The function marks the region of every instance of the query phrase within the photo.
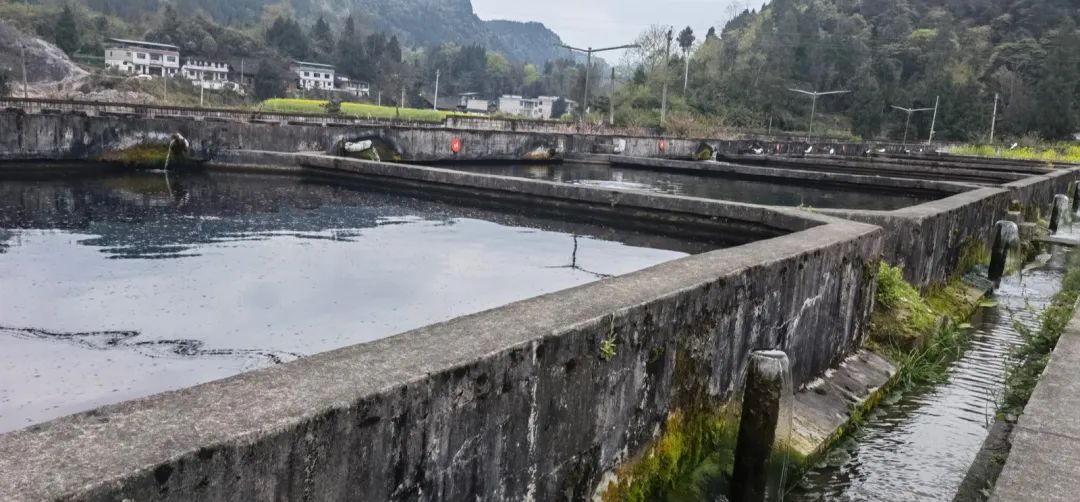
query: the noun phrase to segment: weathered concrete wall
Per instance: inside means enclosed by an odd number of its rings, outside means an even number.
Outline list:
[[[881,226],[886,229],[883,257],[890,264],[903,267],[906,280],[921,287],[942,282],[957,272],[967,245],[988,245],[994,223],[1004,217],[1012,196],[1008,190],[996,188],[985,188],[944,199],[890,212],[850,210],[821,210],[823,212]]]
[[[700,162],[611,155],[605,156],[591,156],[616,165],[629,166],[663,170],[695,175],[729,175],[786,180],[793,183],[801,183],[852,188],[856,187],[868,190],[877,190],[945,197],[949,195],[977,189],[975,185],[930,180],[897,178],[814,171],[794,170],[752,166],[722,162]]]
[[[1072,198],[1074,194],[1070,192],[1070,187],[1080,179],[1080,168],[1072,168],[1058,169],[1048,174],[1024,179],[1003,186],[1012,192],[1013,199],[1017,201],[1024,207],[1026,212],[1031,216],[1036,210],[1045,217],[1050,217],[1054,196],[1058,194],[1064,194]]]
[[[180,117],[144,117],[84,116],[77,114],[30,114],[2,111],[0,115],[0,130],[12,132],[0,138],[0,159],[96,159],[106,152],[145,143],[166,144],[170,135],[178,131],[192,142],[192,151],[196,157],[207,158],[220,151],[232,149],[266,150],[284,152],[313,151],[329,152],[342,139],[379,138],[401,150],[403,160],[420,161],[470,160],[517,160],[538,148],[552,149],[558,154],[583,153],[614,154],[643,157],[691,158],[703,144],[702,140],[665,138],[661,149],[661,138],[524,131],[391,126],[358,126],[330,127],[314,125],[290,125],[238,122],[199,121]],[[749,140],[711,142],[718,151],[733,153],[749,151],[758,142]],[[868,145],[834,142],[815,143],[815,149],[825,150],[862,151]],[[802,152],[808,146],[803,142],[778,143],[770,147],[778,153]],[[451,149],[451,140],[461,139],[462,149],[456,154]]]
[[[676,260],[646,270],[517,303],[367,344],[350,347],[193,388],[111,406],[0,436],[0,492],[13,499],[156,500],[419,500],[581,500],[591,495],[601,475],[650,441],[670,411],[687,400],[728,397],[736,386],[750,350],[774,346],[790,353],[797,383],[806,382],[850,353],[862,340],[873,295],[873,265],[881,250],[880,228],[803,213],[672,197],[601,191],[534,182],[479,175],[456,175],[449,171],[308,156],[303,162],[370,179],[391,175],[400,180],[549,195],[711,219],[756,216],[773,226],[806,229],[771,239]],[[604,339],[615,342],[615,355],[606,360],[599,351]]]

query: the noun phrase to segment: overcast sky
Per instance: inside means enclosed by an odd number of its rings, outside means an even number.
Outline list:
[[[730,4],[759,7],[762,1],[734,0],[671,0],[661,1],[649,0],[472,0],[477,15],[483,20],[500,19],[541,22],[558,34],[567,44],[584,48],[591,46],[595,48],[631,43],[640,32],[652,24],[670,25],[676,27],[676,33],[687,25],[692,27],[698,40],[702,39],[710,26],[722,25],[728,17]]]

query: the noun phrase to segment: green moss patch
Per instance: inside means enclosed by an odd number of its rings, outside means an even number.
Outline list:
[[[669,415],[662,434],[642,453],[616,470],[616,480],[607,485],[601,499],[606,502],[633,502],[663,500],[702,500],[695,497],[711,489],[723,489],[726,482],[733,468],[734,452],[738,430],[738,405],[731,403],[710,412],[703,409],[693,411],[675,410]]]
[[[107,152],[100,157],[101,161],[136,167],[155,167],[159,168],[164,167],[168,154],[169,147],[165,144],[142,144],[119,150]]]

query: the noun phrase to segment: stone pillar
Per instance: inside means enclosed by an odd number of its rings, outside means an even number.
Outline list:
[[[1069,211],[1070,205],[1069,198],[1065,195],[1059,194],[1055,196],[1053,206],[1049,227],[1051,234],[1055,234],[1063,227],[1069,223]]]
[[[988,275],[989,280],[993,282],[995,287],[999,286],[1004,273],[1010,248],[1013,248],[1019,244],[1019,229],[1015,222],[1008,221],[1000,221],[995,224],[994,238]]]
[[[789,361],[785,353],[778,351],[762,351],[751,354],[743,397],[742,414],[736,448],[732,486],[732,501],[737,502],[751,502],[780,501],[783,495],[788,458],[793,400],[792,378]]]

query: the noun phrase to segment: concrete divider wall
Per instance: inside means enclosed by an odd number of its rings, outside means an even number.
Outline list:
[[[1074,194],[1070,192],[1070,187],[1080,179],[1080,167],[1058,169],[1051,173],[1040,176],[1028,178],[1010,183],[1003,186],[1012,192],[1012,197],[1022,205],[1027,213],[1033,216],[1033,210],[1037,209],[1041,216],[1048,219],[1051,212],[1054,196],[1058,194],[1063,194],[1073,198]]]
[[[690,158],[697,152],[703,140],[666,138],[663,152],[658,137],[617,136],[561,133],[455,129],[432,127],[370,126],[328,127],[316,125],[285,125],[256,123],[204,121],[181,117],[147,117],[84,116],[76,114],[27,114],[0,110],[0,130],[13,132],[0,137],[0,159],[96,159],[104,153],[145,143],[165,144],[173,133],[179,132],[190,140],[194,157],[205,159],[217,152],[232,149],[266,150],[283,152],[314,151],[328,152],[342,139],[377,137],[395,145],[402,151],[404,160],[421,161],[457,160],[514,160],[539,147],[555,149],[559,154],[580,153],[614,154],[618,143],[626,156]],[[761,142],[752,140],[710,141],[716,150],[732,153],[745,152]],[[815,143],[815,150],[863,151],[868,145],[837,142]],[[808,144],[800,142],[790,143],[769,143],[773,153],[801,152]],[[462,139],[463,150],[456,154],[449,149],[453,138]]]
[[[184,390],[115,405],[0,436],[0,493],[15,499],[160,500],[408,499],[579,500],[590,497],[602,475],[650,442],[670,411],[686,400],[727,399],[739,381],[749,351],[772,346],[790,353],[797,383],[804,383],[847,356],[863,339],[874,292],[874,262],[882,249],[880,228],[821,216],[688,199],[627,193],[615,203],[712,218],[760,215],[777,225],[799,230],[784,236],[680,259],[627,275],[528,300],[363,345],[354,346]],[[368,177],[398,166],[334,159],[328,168]],[[441,170],[429,170],[444,182],[494,190],[506,178],[465,176],[455,180]],[[579,186],[569,194],[585,200],[611,200],[611,193],[595,194]],[[599,349],[606,339],[614,343],[614,354],[606,358]],[[426,177],[422,168],[409,168],[412,181]],[[535,182],[535,193],[556,190],[552,185]]]
[[[946,281],[956,273],[969,246],[978,245],[989,246],[993,224],[1004,216],[1012,196],[1008,190],[996,188],[985,188],[912,207],[889,212],[850,210],[822,210],[822,212],[880,226],[886,229],[882,258],[891,265],[903,267],[906,280],[918,286],[926,286]]]

